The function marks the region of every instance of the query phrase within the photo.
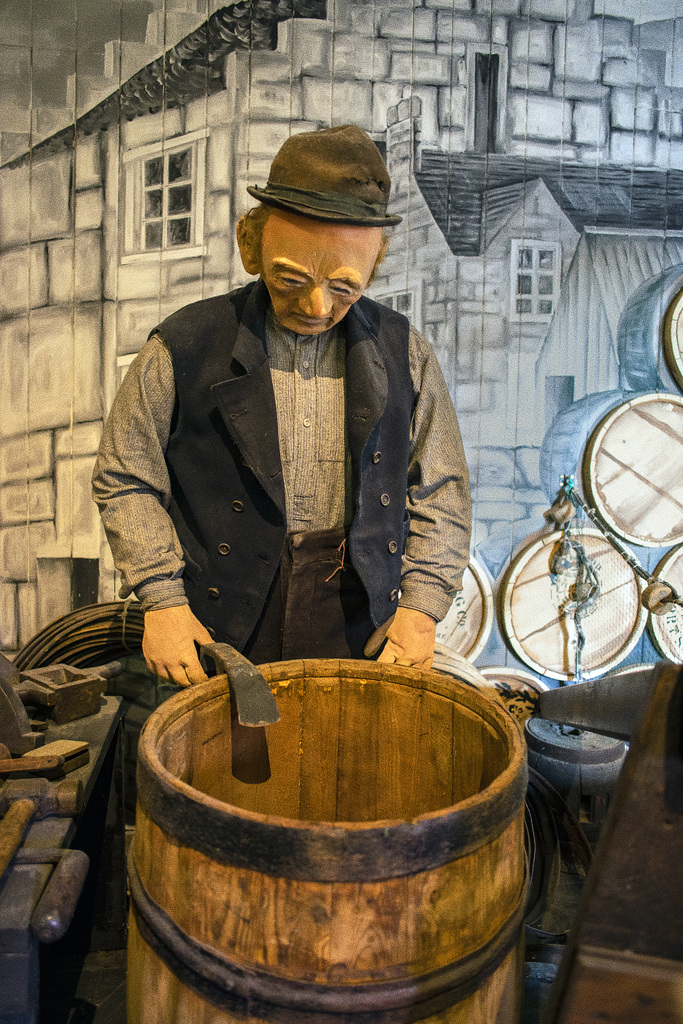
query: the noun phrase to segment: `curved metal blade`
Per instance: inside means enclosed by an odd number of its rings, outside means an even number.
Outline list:
[[[239,722],[243,726],[258,727],[273,724],[280,720],[280,714],[274,697],[265,679],[252,663],[231,646],[224,643],[202,644],[200,655],[202,660],[209,656],[214,662],[218,671],[223,672],[228,676],[232,696],[234,700]]]

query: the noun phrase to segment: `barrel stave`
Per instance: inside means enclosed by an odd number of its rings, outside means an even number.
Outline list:
[[[198,851],[172,843],[144,813],[136,829],[135,858],[141,880],[151,899],[166,910],[178,927],[198,941],[228,952],[231,960],[269,970],[281,976],[325,983],[360,983],[421,974],[461,959],[489,941],[514,911],[520,899],[524,876],[522,812],[500,836],[468,855],[427,872],[374,882],[321,882],[287,879],[218,863]],[[145,857],[145,848],[155,850],[153,858]]]
[[[271,778],[251,788],[231,774],[236,736],[228,705],[226,680],[213,680],[175,698],[153,715],[141,738],[138,816],[131,857],[130,1024],[159,1021],[191,1024],[230,1024],[239,1020],[279,1024],[400,1024],[404,1021],[451,1024],[499,1019],[519,1002],[521,917],[524,901],[523,797],[525,785],[524,747],[518,729],[498,706],[460,682],[434,674],[354,662],[299,663],[299,679],[279,666],[264,666],[282,713],[282,722],[268,731]],[[204,841],[196,831],[188,838],[176,818],[163,816],[168,793],[196,800],[209,833],[221,815],[247,835],[266,825],[269,839],[245,859],[240,851],[241,833],[228,849],[216,845],[216,832]],[[189,978],[183,974],[194,953],[178,967],[168,953],[175,933],[210,966]],[[215,970],[229,981],[220,990],[205,986]],[[277,845],[294,831],[298,835],[285,859]],[[146,772],[157,773],[164,784],[156,791],[144,781]],[[389,839],[400,834],[399,856]],[[357,855],[368,868],[353,866]]]
[[[252,1024],[406,1024],[414,1022],[421,1024],[488,1024],[495,1021],[511,1023],[519,1020],[522,995],[522,975],[524,963],[524,942],[520,938],[495,970],[460,1000],[436,1012],[428,1004],[416,1002],[401,1009],[382,1012],[322,1015],[296,1010],[259,1006],[256,1000],[247,1010],[248,1018],[241,1009],[233,1013],[224,1007],[218,1007],[181,981],[152,950],[140,935],[132,914],[129,929],[129,963],[135,963],[128,986],[128,1024],[244,1024],[245,1018]]]

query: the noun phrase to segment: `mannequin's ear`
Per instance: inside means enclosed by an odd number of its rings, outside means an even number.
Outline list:
[[[243,266],[248,274],[257,275],[261,274],[261,239],[262,225],[255,225],[252,219],[245,215],[238,222],[236,232],[238,245]]]
[[[381,245],[374,265],[369,279],[366,288],[370,286],[374,279],[378,268],[384,259],[388,250],[390,241],[390,236],[384,232]]]

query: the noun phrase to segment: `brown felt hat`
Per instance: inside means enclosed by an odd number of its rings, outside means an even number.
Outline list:
[[[346,224],[383,227],[400,223],[402,217],[386,214],[391,184],[386,166],[376,145],[364,131],[355,125],[350,124],[323,130],[292,135],[282,146],[274,158],[266,187],[247,186],[249,194],[264,204],[317,219]]]

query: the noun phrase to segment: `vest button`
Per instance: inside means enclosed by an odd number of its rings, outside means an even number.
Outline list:
[[[218,543],[218,553],[225,556],[229,554],[231,549],[229,543]]]
[[[383,454],[379,451],[377,451],[373,453],[372,460],[374,464],[377,464],[380,460]]]
[[[209,587],[207,591],[207,597],[214,600],[220,598],[220,593],[217,587]]]
[[[232,503],[232,507],[235,512],[241,512],[245,509],[243,503],[239,500],[234,500]]]
[[[389,596],[389,600],[392,602],[396,600],[398,596],[398,591],[399,590],[395,589],[390,592]]]
[[[380,497],[380,501],[383,506],[388,506],[390,503],[390,497],[387,493],[383,493]]]
[[[395,554],[398,549],[398,545],[396,541],[392,540],[388,544],[388,549],[391,554]]]

